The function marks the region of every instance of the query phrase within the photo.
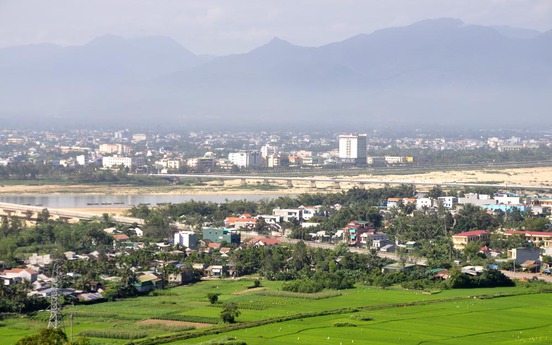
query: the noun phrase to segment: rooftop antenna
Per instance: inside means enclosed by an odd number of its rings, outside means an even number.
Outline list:
[[[52,288],[50,296],[50,305],[48,309],[50,310],[50,316],[48,324],[48,328],[55,329],[59,328],[63,329],[64,327],[60,301],[60,294],[61,296],[59,277],[59,267],[57,261],[54,265],[52,273]]]

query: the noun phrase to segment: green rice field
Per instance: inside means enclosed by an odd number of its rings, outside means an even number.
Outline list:
[[[253,280],[222,280],[206,282],[160,291],[156,294],[114,302],[66,307],[64,311],[65,332],[69,335],[87,334],[93,344],[126,344],[131,342],[145,345],[158,343],[179,344],[220,344],[234,338],[247,344],[498,344],[552,344],[552,294],[535,293],[536,289],[524,287],[458,290],[446,290],[430,294],[393,287],[384,290],[360,285],[354,289],[341,291],[327,291],[315,294],[299,294],[280,291],[282,282],[263,282],[261,289],[249,289]],[[33,316],[14,316],[0,321],[0,343],[9,345],[26,335],[35,333],[47,325],[48,312],[40,312]],[[218,320],[223,302],[234,301],[242,312],[234,325],[220,324]],[[211,305],[206,296],[210,292],[220,293],[219,303]]]

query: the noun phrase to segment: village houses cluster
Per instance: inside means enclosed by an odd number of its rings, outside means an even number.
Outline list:
[[[210,264],[199,262],[192,263],[193,271],[184,269],[185,265],[177,260],[151,262],[150,271],[136,271],[136,280],[133,284],[137,292],[144,292],[163,287],[164,282],[177,285],[193,281],[196,273],[207,278],[212,277],[233,276],[237,273],[230,259],[231,252],[246,246],[278,246],[289,232],[284,226],[290,222],[298,222],[308,235],[303,239],[334,244],[345,243],[349,246],[384,252],[393,252],[401,248],[406,251],[414,250],[418,243],[407,239],[403,242],[392,240],[384,231],[376,231],[368,222],[351,219],[347,226],[341,229],[310,231],[309,229],[318,229],[319,224],[310,220],[315,216],[325,216],[320,206],[302,206],[297,208],[283,209],[277,208],[269,215],[258,215],[244,214],[227,217],[222,228],[205,227],[199,232],[191,229],[176,231],[171,239],[154,245],[155,251],[185,257],[195,253],[202,253],[211,257]],[[418,209],[434,209],[441,206],[454,212],[466,204],[471,204],[483,207],[487,212],[506,211],[515,208],[520,210],[542,213],[552,211],[552,199],[523,197],[507,193],[498,193],[494,195],[468,194],[460,198],[446,196],[432,199],[422,193],[414,198],[389,198],[380,212],[391,212],[396,208],[409,205]],[[31,293],[47,297],[51,292],[51,284],[52,278],[48,273],[55,258],[50,254],[42,255],[34,254],[26,260],[26,266],[1,271],[0,278],[5,285],[26,281],[32,285]],[[522,235],[531,246],[510,249],[507,254],[509,259],[531,271],[539,271],[540,267],[540,258],[544,255],[552,255],[552,232],[538,232],[527,230],[509,230],[503,232],[503,236]],[[113,250],[107,256],[113,259],[146,246],[141,240],[144,232],[138,227],[134,227],[124,233],[113,227],[103,230],[113,237]],[[481,252],[490,257],[498,258],[505,253],[493,251],[489,232],[485,230],[473,230],[452,235],[454,249],[462,250],[471,242],[482,243]],[[87,301],[102,298],[103,285],[96,281],[90,281],[90,290],[86,292],[68,288],[62,290],[64,294],[73,295],[80,300]],[[95,251],[84,255],[68,252],[64,253],[65,260],[98,260],[99,253]],[[262,234],[255,232],[257,223],[262,221],[268,233]],[[164,276],[164,268],[173,264],[177,269]],[[120,278],[105,276],[104,281],[115,280]],[[333,209],[339,210],[342,206],[334,204]]]

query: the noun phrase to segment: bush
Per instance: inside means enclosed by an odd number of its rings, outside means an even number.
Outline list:
[[[237,304],[233,302],[227,302],[226,304],[225,302],[223,309],[220,314],[221,320],[225,323],[233,323],[235,322],[235,318],[239,316],[241,313],[238,308]]]
[[[373,319],[373,317],[368,315],[360,314],[354,314],[349,317],[354,320],[365,321],[372,321]]]
[[[486,269],[481,275],[477,276],[472,276],[462,273],[458,270],[453,270],[447,284],[451,288],[475,288],[482,287],[480,288],[491,287],[506,287],[515,286],[515,283],[501,272],[497,270],[493,269]]]
[[[324,287],[322,284],[313,280],[294,280],[296,281],[287,282],[283,284],[282,289],[284,291],[296,292],[301,293],[314,293],[322,291]]]
[[[221,294],[217,293],[209,292],[207,295],[207,297],[210,303],[212,304],[216,304],[218,301],[219,295]]]
[[[349,322],[336,322],[331,326],[336,327],[357,327],[357,325],[353,323]]]

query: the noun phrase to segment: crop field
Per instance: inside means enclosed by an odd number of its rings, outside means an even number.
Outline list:
[[[220,340],[232,337],[251,345],[256,344],[473,344],[481,343],[492,344],[552,344],[552,320],[548,311],[552,309],[552,295],[532,293],[533,289],[522,287],[488,289],[444,290],[438,293],[429,294],[392,287],[385,290],[364,286],[342,291],[326,291],[315,294],[300,294],[281,291],[281,282],[262,282],[264,289],[247,289],[253,285],[251,280],[216,280],[160,291],[156,294],[114,302],[66,307],[63,312],[66,334],[89,336],[93,344],[123,344],[131,342],[144,345],[157,343],[184,344],[216,343]],[[48,312],[40,312],[31,317],[12,317],[0,321],[0,344],[15,344],[19,338],[36,332],[47,325]],[[228,325],[218,323],[223,302],[234,301],[241,312],[236,324]],[[211,305],[206,297],[209,292],[219,293],[219,303]]]

